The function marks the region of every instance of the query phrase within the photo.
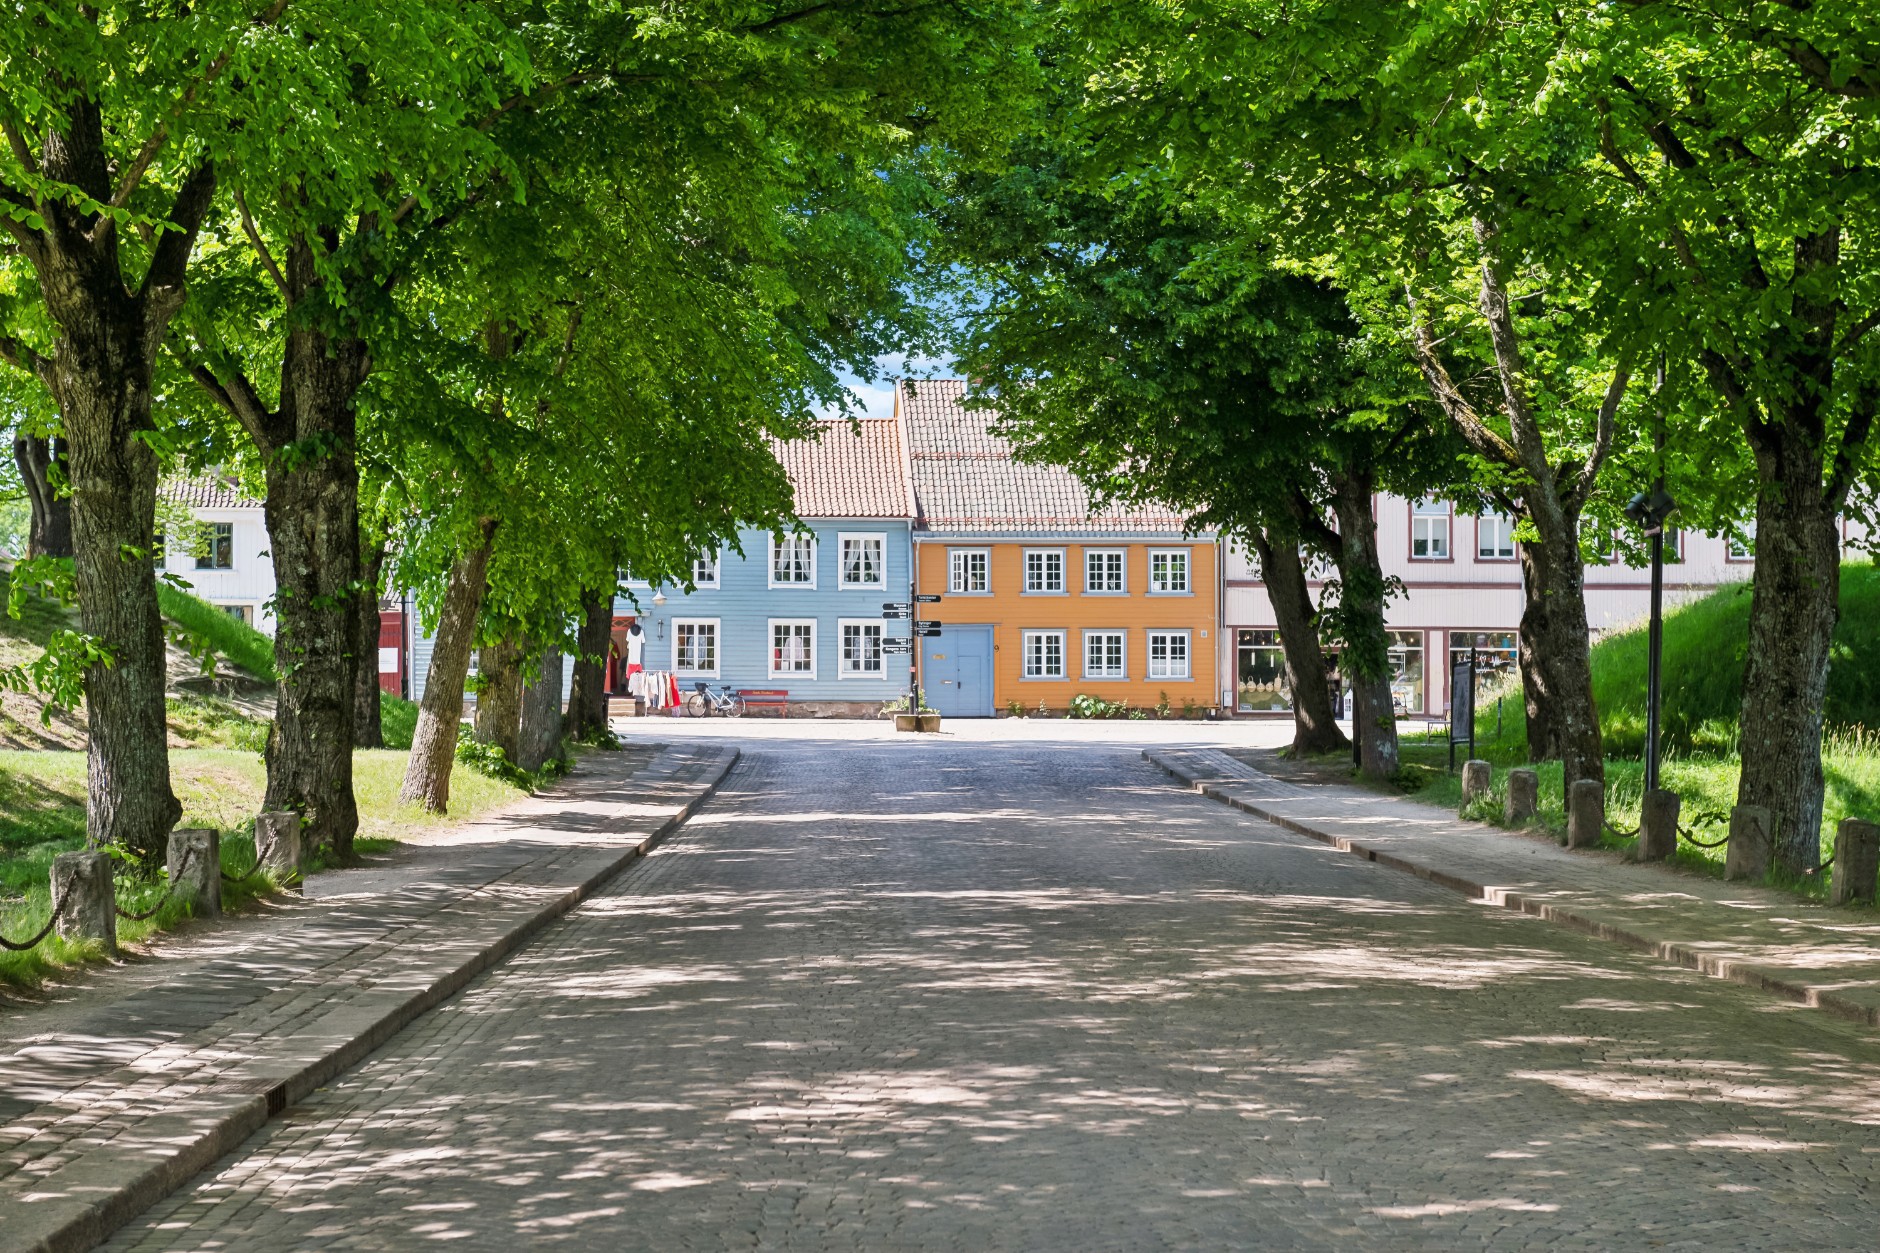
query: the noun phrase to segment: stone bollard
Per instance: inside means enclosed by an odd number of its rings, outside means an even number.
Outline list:
[[[1461,805],[1465,808],[1474,801],[1490,794],[1492,783],[1492,767],[1489,762],[1481,760],[1470,760],[1464,763],[1461,774],[1462,798]]]
[[[1504,811],[1504,822],[1510,826],[1524,826],[1535,819],[1538,814],[1538,773],[1530,769],[1513,769],[1508,774]]]
[[[1654,789],[1645,793],[1642,804],[1638,840],[1634,853],[1635,859],[1640,862],[1664,860],[1674,852],[1677,846],[1681,801],[1679,794],[1665,789]]]
[[[1772,849],[1770,812],[1766,807],[1739,805],[1732,808],[1726,852],[1725,878],[1729,880],[1742,879],[1761,881],[1768,873]]]
[[[221,873],[219,834],[216,830],[203,828],[178,828],[171,832],[168,842],[167,868],[172,891],[179,899],[189,902],[195,917],[216,918],[221,912]]]
[[[266,811],[257,816],[255,827],[255,840],[260,867],[285,884],[298,884],[302,877],[301,821],[299,815],[291,811]]]
[[[1599,780],[1581,779],[1573,782],[1568,789],[1568,824],[1566,845],[1571,848],[1596,847],[1600,842],[1604,819],[1604,786]]]
[[[1876,882],[1880,877],[1880,826],[1866,820],[1847,818],[1838,824],[1830,903],[1838,905],[1856,901],[1872,903],[1876,898]]]
[[[50,881],[51,895],[57,917],[56,932],[63,939],[101,942],[107,955],[115,956],[117,952],[113,860],[103,851],[81,851],[59,854],[53,859]]]

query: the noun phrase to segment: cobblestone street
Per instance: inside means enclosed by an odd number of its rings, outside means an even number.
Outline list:
[[[1861,1249],[1880,1243],[1880,1049],[1866,1030],[1464,897],[1292,835],[1177,787],[1124,742],[1044,745],[916,739],[843,742],[810,728],[799,739],[753,738],[717,796],[667,843],[521,951],[117,1235],[112,1250],[489,1249],[1087,1250],[1281,1248]]]

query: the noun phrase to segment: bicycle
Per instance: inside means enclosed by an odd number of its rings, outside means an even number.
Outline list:
[[[733,718],[741,717],[747,707],[740,693],[698,681],[693,692],[686,697],[685,705],[688,715],[694,717],[705,717],[714,712]]]

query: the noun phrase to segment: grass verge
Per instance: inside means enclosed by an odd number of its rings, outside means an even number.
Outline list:
[[[201,599],[166,583],[158,582],[159,608],[164,618],[205,641],[220,655],[249,673],[268,682],[276,681],[272,640],[248,624]]]
[[[0,751],[0,933],[16,940],[36,932],[50,914],[49,875],[52,857],[83,846],[86,761],[83,752]],[[451,813],[437,816],[397,801],[407,754],[391,749],[356,752],[354,760],[355,791],[361,816],[356,851],[363,855],[383,854],[414,834],[478,817],[525,795],[520,789],[467,769],[453,772]],[[170,752],[172,785],[184,807],[182,825],[214,827],[222,832],[222,863],[232,875],[247,870],[254,862],[253,819],[265,795],[266,769],[254,753],[229,749],[188,749]],[[92,946],[71,944],[53,937],[28,953],[0,952],[0,983],[35,986],[59,969],[98,958]],[[132,944],[188,918],[187,907],[174,902],[145,923],[120,920],[119,941]],[[124,880],[119,887],[120,902],[132,913],[150,907],[162,890],[160,884]],[[233,910],[276,887],[261,878],[224,885],[225,908]]]

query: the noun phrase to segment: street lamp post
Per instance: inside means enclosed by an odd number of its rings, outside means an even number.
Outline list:
[[[1649,792],[1659,789],[1659,734],[1661,690],[1663,556],[1664,523],[1678,506],[1659,480],[1651,493],[1636,494],[1624,508],[1625,515],[1643,529],[1651,544],[1651,580],[1648,637],[1646,752],[1644,789]]]

